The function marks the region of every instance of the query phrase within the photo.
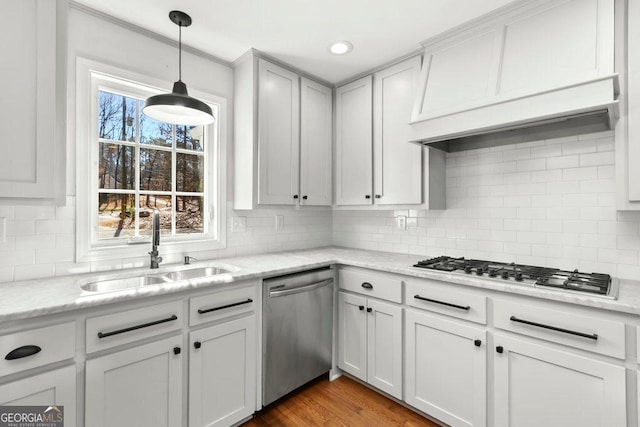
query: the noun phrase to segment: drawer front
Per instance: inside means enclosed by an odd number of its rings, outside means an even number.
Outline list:
[[[452,285],[432,280],[409,280],[405,282],[405,304],[414,307],[450,316],[481,324],[486,324],[487,320],[486,297],[462,290],[458,289],[452,289]]]
[[[367,270],[340,268],[338,277],[340,290],[342,289],[357,293],[398,303],[402,303],[402,280],[400,277],[374,272]]]
[[[137,309],[125,311],[87,319],[86,324],[86,352],[90,353],[137,341],[168,332],[180,329],[183,324],[183,301],[175,301]]]
[[[0,377],[6,375],[64,360],[73,358],[75,354],[76,329],[75,321],[62,324],[29,330],[8,335],[0,336]]]
[[[197,325],[209,322],[234,315],[251,312],[255,310],[258,303],[256,285],[252,286],[228,290],[191,298],[190,301],[190,317],[189,322],[191,326]]]
[[[625,327],[624,323],[581,314],[573,312],[568,306],[566,310],[561,311],[545,308],[543,304],[522,304],[496,299],[494,303],[494,322],[496,328],[510,331],[609,356],[621,359],[625,359]]]

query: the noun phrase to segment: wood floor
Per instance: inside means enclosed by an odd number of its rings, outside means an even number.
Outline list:
[[[246,423],[241,427],[284,426],[381,426],[438,427],[438,425],[426,419],[406,408],[349,378],[343,376],[332,382],[325,379],[318,380],[290,396],[268,407],[256,415],[254,419]]]

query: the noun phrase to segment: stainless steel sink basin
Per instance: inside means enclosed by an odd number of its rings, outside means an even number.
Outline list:
[[[139,276],[135,277],[127,277],[114,279],[94,281],[83,284],[79,287],[84,290],[90,292],[105,292],[121,290],[165,283],[169,282],[170,280],[164,276]]]
[[[225,273],[229,273],[231,271],[222,268],[214,267],[202,267],[198,268],[195,268],[176,271],[165,274],[165,277],[172,281],[186,280],[203,277],[208,277]]]

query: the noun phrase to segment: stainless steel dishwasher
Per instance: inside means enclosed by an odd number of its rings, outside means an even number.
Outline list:
[[[263,350],[262,395],[263,407],[271,403],[331,369],[332,359],[333,282],[334,272],[329,267],[264,280],[263,293]]]

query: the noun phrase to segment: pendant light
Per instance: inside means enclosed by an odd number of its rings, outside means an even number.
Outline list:
[[[193,126],[211,124],[214,119],[211,108],[204,102],[188,95],[186,84],[182,82],[181,77],[182,66],[181,65],[182,56],[181,33],[182,27],[187,27],[191,25],[192,21],[190,16],[183,12],[179,11],[171,11],[169,14],[169,19],[179,27],[179,79],[174,83],[172,92],[149,97],[145,102],[143,109],[143,113],[148,116],[159,121],[181,125],[191,125]]]

